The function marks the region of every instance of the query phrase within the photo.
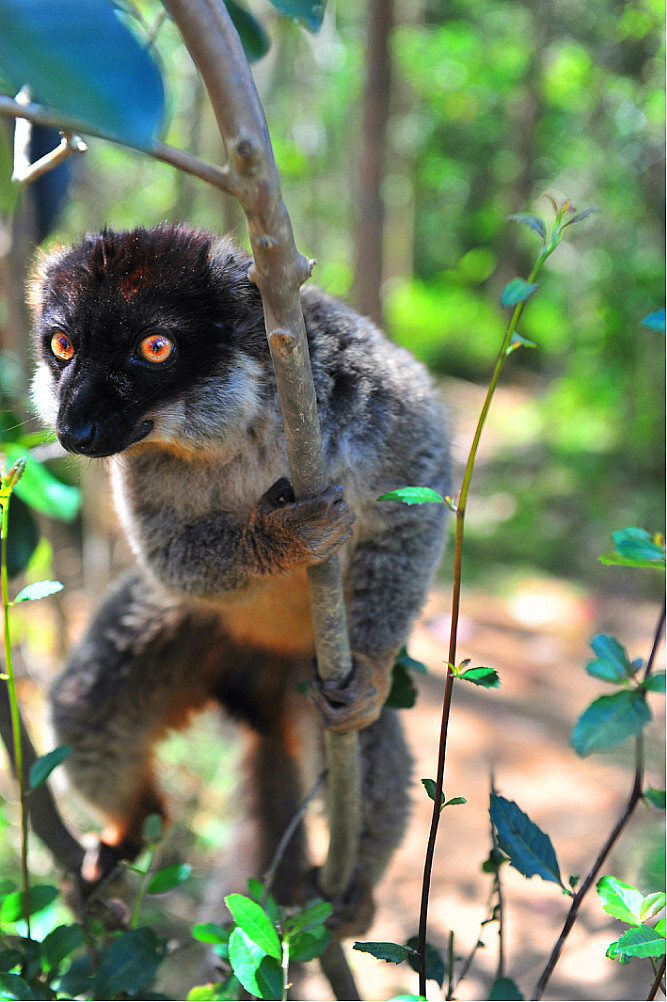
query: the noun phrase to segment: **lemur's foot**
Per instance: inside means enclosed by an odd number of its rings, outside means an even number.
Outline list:
[[[340,684],[332,680],[322,680],[314,664],[310,694],[323,720],[324,726],[327,730],[342,732],[362,729],[373,723],[379,716],[388,693],[390,673],[386,667],[360,653],[353,653],[353,666],[347,678]]]

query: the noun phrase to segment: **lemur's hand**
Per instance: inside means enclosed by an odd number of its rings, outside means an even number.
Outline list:
[[[295,566],[320,563],[335,552],[350,537],[355,519],[354,511],[345,500],[341,486],[331,485],[317,495],[296,500],[290,482],[282,477],[261,497],[251,515],[249,525],[260,564],[267,564],[267,569],[288,570]]]
[[[390,689],[391,681],[391,665],[384,660],[376,661],[360,653],[353,653],[353,665],[350,673],[341,685],[332,680],[323,680],[317,672],[317,665],[313,663],[310,695],[322,718],[325,729],[340,732],[363,729],[373,723],[379,716]]]

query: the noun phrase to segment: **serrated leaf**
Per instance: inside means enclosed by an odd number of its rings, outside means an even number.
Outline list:
[[[666,672],[658,672],[650,675],[642,684],[642,688],[648,691],[665,693],[666,689]]]
[[[495,794],[491,794],[490,815],[496,829],[499,848],[510,858],[510,864],[526,877],[537,875],[546,881],[553,882],[563,887],[558,861],[550,839],[515,803]]]
[[[7,895],[0,906],[0,922],[15,922],[24,919],[23,891],[16,891]],[[34,915],[48,907],[58,895],[57,888],[51,885],[36,885],[30,888],[30,914]]]
[[[271,956],[278,960],[282,959],[281,948],[277,933],[270,919],[261,906],[248,897],[238,894],[232,894],[225,897],[225,903],[236,923],[253,943],[260,947],[264,954]]]
[[[590,674],[608,681],[627,681],[633,674],[628,655],[626,650],[614,637],[604,634],[598,634],[591,639],[591,646],[598,658],[598,662],[590,662],[586,669]]]
[[[640,920],[644,923],[656,917],[663,909],[667,904],[667,895],[663,892],[654,892],[645,896],[640,911]]]
[[[43,784],[48,778],[55,768],[61,764],[68,756],[72,750],[71,745],[62,745],[38,758],[31,764],[29,775],[30,789],[34,790]]]
[[[398,964],[405,961],[413,951],[407,947],[391,942],[357,942],[352,945],[354,950],[372,955],[375,959],[382,960],[386,962]]]
[[[641,925],[629,930],[619,937],[618,945],[623,954],[630,957],[660,957],[665,955],[667,942],[665,936],[649,926]]]
[[[0,998],[9,1002],[12,1000],[33,1000],[35,997],[30,986],[24,979],[17,975],[9,973],[0,972]]]
[[[41,513],[54,518],[70,521],[76,516],[80,506],[80,493],[78,489],[63,483],[53,476],[45,466],[28,456],[25,470],[21,479],[13,490],[27,504]],[[24,455],[22,448],[11,443],[3,443],[3,452],[8,462],[13,462]]]
[[[520,277],[516,277],[507,284],[501,293],[500,302],[502,307],[513,307],[527,300],[538,288],[537,283],[530,283]]]
[[[468,669],[458,675],[459,678],[485,688],[497,688],[501,684],[497,671],[489,667],[475,667],[477,668]]]
[[[80,925],[61,925],[56,928],[45,937],[41,945],[41,954],[47,970],[53,971],[58,969],[64,960],[77,950],[84,943],[83,931]]]
[[[632,925],[637,925],[641,923],[641,909],[644,898],[638,889],[611,876],[605,876],[598,881],[596,888],[602,902],[603,910],[610,915]]]
[[[583,758],[595,752],[609,751],[621,744],[628,738],[639,733],[651,719],[652,714],[640,691],[623,691],[607,696],[603,696],[594,701],[583,713],[574,727],[571,737],[571,744],[577,754]]]
[[[492,1002],[500,1002],[500,1000],[509,1000],[522,1002],[525,998],[513,979],[503,977],[493,981],[488,998]]]
[[[544,221],[539,217],[525,213],[516,213],[508,216],[508,220],[515,221],[528,227],[539,235],[543,242],[546,241],[547,231]]]
[[[646,790],[643,795],[648,802],[659,809],[665,810],[666,806],[667,796],[666,792],[667,791],[651,787]]]
[[[316,33],[322,25],[326,4],[326,0],[270,0],[273,6],[285,16],[302,24],[312,32]]]
[[[193,868],[188,864],[172,864],[157,871],[152,877],[148,884],[147,893],[152,894],[158,894],[167,892],[180,885],[189,879]]]
[[[421,782],[431,800],[435,801],[437,787],[436,782],[429,778],[422,778]],[[442,810],[445,804],[444,793],[441,792],[441,799],[440,810]]]
[[[233,0],[224,0],[227,9],[231,20],[239,36],[247,59],[252,62],[260,59],[270,50],[270,39],[263,27],[252,14],[249,10],[241,6]]]
[[[276,958],[267,955],[265,951],[247,935],[241,927],[237,926],[232,932],[229,942],[229,960],[235,975],[247,991],[261,998],[276,999],[281,997],[282,987],[282,970]]]
[[[25,587],[18,593],[13,601],[12,605],[27,601],[35,601],[56,593],[63,589],[62,582],[43,580],[29,585]]]
[[[26,84],[30,86],[32,99],[61,113],[65,119],[91,127],[132,143],[148,147],[158,136],[164,115],[165,95],[160,72],[148,46],[141,43],[118,16],[118,5],[102,0],[60,0],[56,3],[51,0],[0,0],[0,64],[13,94]]]
[[[198,941],[203,942],[221,944],[227,944],[231,933],[231,928],[225,928],[215,923],[201,923],[194,925],[191,931],[193,938]]]
[[[664,307],[663,309],[650,313],[641,320],[642,325],[653,330],[664,333],[666,329],[666,312]]]
[[[630,962],[630,958],[623,954],[620,949],[618,941],[613,941],[606,950],[605,956],[610,960],[619,962],[621,964],[626,964]]]
[[[444,802],[443,807],[461,805],[467,804],[466,798],[459,796],[449,799]]]
[[[445,499],[436,491],[426,487],[405,487],[394,490],[378,497],[377,501],[397,501],[409,505],[431,503],[446,504]]]
[[[124,991],[135,995],[152,982],[165,953],[165,945],[150,928],[141,928],[126,931],[119,937],[111,942],[101,953],[94,979],[94,996],[99,999],[112,999]]]
[[[440,951],[427,941],[425,951],[425,969],[426,979],[435,981],[441,989],[443,985],[445,974],[445,965],[443,957]],[[419,968],[418,943],[418,936],[413,936],[408,939],[406,945],[411,951],[406,960],[413,971],[418,972]]]

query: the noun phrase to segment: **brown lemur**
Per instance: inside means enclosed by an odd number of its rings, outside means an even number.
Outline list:
[[[258,289],[246,276],[251,259],[229,241],[183,226],[89,234],[74,248],[60,248],[40,261],[30,287],[38,362],[32,390],[36,407],[66,450],[109,465],[115,506],[139,565],[112,586],[52,688],[51,705],[57,740],[73,747],[65,765],[71,782],[106,820],[96,861],[86,876],[97,876],[112,861],[138,853],[145,817],[166,811],[152,771],[153,748],[170,728],[178,728],[213,699],[255,734],[249,765],[254,817],[258,830],[257,871],[262,874],[303,795],[301,760],[313,754],[308,739],[316,719],[332,730],[360,729],[364,807],[359,872],[371,886],[377,883],[406,828],[411,760],[396,712],[382,707],[389,691],[393,661],[422,606],[442,551],[445,506],[377,502],[378,495],[400,486],[421,484],[445,493],[449,487],[448,438],[443,414],[426,371],[408,352],[389,342],[371,322],[315,287],[305,287],[302,299],[330,486],[319,495],[295,501],[288,480],[286,447]],[[354,666],[345,688],[334,694],[314,678],[312,702],[296,686],[312,674],[314,647],[305,569],[339,550]],[[288,901],[306,867],[305,836],[301,830],[291,842],[274,884],[278,897]]]

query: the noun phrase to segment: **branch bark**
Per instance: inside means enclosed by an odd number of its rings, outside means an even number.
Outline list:
[[[266,330],[274,366],[283,415],[293,486],[297,497],[317,492],[327,486],[327,471],[317,415],[316,401],[299,292],[301,284],[311,275],[312,263],[298,253],[284,202],[264,114],[240,41],[221,0],[163,0],[196,64],[208,92],[228,157],[225,174],[246,215],[254,260],[248,276],[258,285],[263,299]],[[322,889],[331,896],[344,893],[355,870],[360,826],[360,790],[357,734],[342,734],[327,734],[331,839],[328,857],[321,875]],[[316,641],[318,668],[321,678],[344,681],[351,667],[340,566],[337,556],[308,569]]]

